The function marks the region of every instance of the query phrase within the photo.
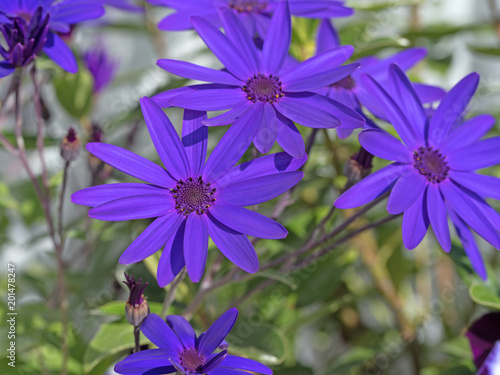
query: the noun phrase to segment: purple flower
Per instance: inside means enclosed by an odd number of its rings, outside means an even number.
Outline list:
[[[45,52],[47,56],[64,69],[72,73],[77,72],[77,62],[71,50],[55,32],[65,33],[70,31],[70,25],[86,20],[100,17],[104,12],[102,6],[95,2],[83,0],[65,0],[61,1],[53,0],[0,0],[0,28],[6,40],[6,48],[0,45],[0,53],[4,59],[0,64],[0,78],[9,75],[17,68],[30,64],[41,51]]]
[[[281,0],[198,0],[183,2],[176,0],[147,0],[153,4],[174,8],[176,12],[167,16],[160,22],[158,26],[161,30],[170,31],[188,30],[192,28],[190,17],[195,16],[205,19],[217,27],[223,26],[222,25],[219,15],[220,10],[229,9],[239,18],[251,36],[257,33],[262,37],[266,36],[272,14],[275,12]],[[291,14],[295,16],[307,18],[323,18],[346,17],[351,16],[354,12],[354,10],[345,6],[344,1],[332,0],[288,0]]]
[[[466,335],[469,340],[473,354],[474,359],[474,363],[479,370],[477,375],[495,375],[500,373],[500,312],[490,313],[483,316],[480,319],[473,323],[467,332]]]
[[[204,270],[209,236],[227,258],[243,270],[253,273],[258,270],[258,260],[255,250],[246,235],[273,239],[286,238],[287,232],[284,227],[269,218],[242,207],[258,204],[278,196],[299,182],[304,173],[295,171],[306,161],[307,155],[300,159],[293,159],[284,153],[270,155],[233,167],[245,152],[250,144],[251,123],[263,116],[255,108],[246,112],[237,125],[231,127],[215,148],[205,164],[208,130],[200,123],[207,117],[205,112],[185,111],[184,118],[182,143],[165,113],[150,98],[141,98],[141,107],[155,147],[167,171],[156,164],[120,147],[102,143],[87,143],[87,150],[113,167],[148,183],[124,183],[95,186],[77,192],[71,197],[74,203],[90,206],[89,216],[100,220],[117,221],[150,218],[156,218],[124,252],[120,259],[121,264],[135,263],[151,255],[164,246],[158,268],[158,284],[163,287],[172,281],[185,265],[192,281],[199,282]]]
[[[404,50],[386,58],[380,59],[374,56],[366,56],[355,62],[361,63],[360,68],[341,80],[319,90],[317,92],[340,102],[350,108],[358,110],[361,104],[377,117],[384,118],[383,112],[364,86],[361,81],[361,76],[365,74],[369,74],[384,87],[388,87],[388,70],[390,65],[394,63],[398,65],[402,70],[408,70],[420,61],[426,56],[427,52],[426,48],[416,47]],[[329,20],[322,20],[318,29],[317,42],[317,54],[336,48],[340,47],[340,40],[337,32]],[[446,93],[440,88],[419,83],[411,83],[422,103],[428,103],[441,100]],[[344,138],[352,133],[352,129],[344,129],[342,126],[336,129],[340,137]]]
[[[144,8],[136,3],[134,0],[102,0],[102,3],[105,5],[111,6],[122,10],[127,11],[139,13],[144,11]]]
[[[302,157],[304,153],[304,142],[293,121],[312,128],[334,128],[341,124],[347,128],[358,128],[364,125],[364,118],[353,110],[333,100],[310,91],[340,80],[358,68],[359,64],[339,66],[351,56],[353,49],[350,45],[328,51],[312,58],[289,70],[285,70],[283,64],[287,56],[291,38],[291,19],[287,2],[279,2],[261,52],[257,50],[252,40],[235,14],[226,10],[221,15],[227,35],[222,34],[218,29],[200,17],[192,17],[193,25],[207,45],[227,68],[227,72],[202,67],[187,62],[164,59],[158,61],[158,65],[171,73],[188,78],[215,83],[184,87],[158,94],[153,99],[163,107],[174,106],[195,110],[213,111],[230,109],[230,111],[209,120],[203,121],[204,125],[226,125],[234,122],[250,110],[259,112],[259,119],[252,122],[253,131],[250,135],[259,152],[268,153],[276,140],[287,153],[297,158]]]
[[[99,92],[110,83],[114,76],[118,65],[116,61],[110,58],[103,46],[98,45],[94,49],[87,52],[83,55],[83,59],[87,68],[93,76],[94,83],[93,90],[96,94]]]
[[[116,373],[130,375],[153,374],[167,374],[177,372],[187,375],[230,375],[255,373],[271,375],[272,371],[266,366],[253,360],[228,354],[226,350],[214,353],[234,326],[238,315],[238,310],[234,308],[229,310],[219,317],[206,332],[196,337],[195,332],[191,326],[182,316],[172,315],[168,317],[166,323],[157,314],[151,314],[142,322],[141,331],[159,349],[151,349],[132,354],[121,362],[117,363],[114,369]]]
[[[386,209],[392,215],[404,213],[402,226],[403,242],[408,249],[413,249],[421,242],[430,224],[442,248],[448,252],[451,248],[451,243],[447,217],[451,219],[475,270],[484,280],[487,276],[483,261],[473,236],[471,229],[498,249],[500,245],[500,217],[485,201],[486,197],[500,199],[500,179],[474,173],[475,170],[491,166],[500,162],[500,137],[480,140],[494,124],[494,117],[487,115],[481,115],[463,122],[463,114],[478,85],[479,77],[476,73],[471,74],[458,83],[443,99],[432,117],[428,118],[414,89],[402,70],[393,64],[389,70],[389,83],[392,95],[385,90],[370,76],[363,77],[363,82],[394,127],[403,143],[383,130],[371,129],[362,131],[358,137],[363,148],[374,155],[394,162],[362,180],[338,198],[334,205],[340,208],[351,208],[363,205],[392,189]]]

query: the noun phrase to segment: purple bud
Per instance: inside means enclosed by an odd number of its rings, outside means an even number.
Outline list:
[[[139,327],[142,322],[149,314],[150,310],[147,301],[144,296],[143,293],[148,283],[143,283],[141,278],[136,281],[132,275],[127,275],[126,273],[124,274],[126,279],[123,283],[125,283],[129,289],[130,293],[125,308],[125,313],[127,321],[135,327]]]
[[[71,127],[68,131],[67,135],[63,139],[60,145],[60,153],[63,159],[70,162],[76,159],[79,155],[81,147],[81,143],[77,135],[75,130]]]

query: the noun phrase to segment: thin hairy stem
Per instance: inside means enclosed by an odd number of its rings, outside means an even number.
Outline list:
[[[171,283],[170,288],[167,294],[163,303],[161,314],[160,317],[165,318],[169,309],[173,302],[174,301],[177,288],[180,283],[184,278],[186,275],[186,267],[184,267],[173,282]]]

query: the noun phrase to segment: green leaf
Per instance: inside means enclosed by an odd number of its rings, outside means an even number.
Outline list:
[[[500,297],[496,291],[491,287],[486,284],[473,283],[469,289],[469,293],[472,300],[478,304],[484,306],[492,308],[500,311]]]
[[[102,325],[96,334],[90,342],[84,356],[83,364],[85,373],[88,373],[102,361],[106,360],[109,356],[118,354],[123,351],[132,349],[134,345],[133,327],[127,323],[108,323]],[[140,344],[144,345],[150,342],[141,334]]]
[[[87,70],[80,65],[79,70],[76,74],[62,73],[54,77],[53,82],[58,100],[68,113],[74,117],[79,119],[89,114],[92,106],[93,79],[88,70]]]

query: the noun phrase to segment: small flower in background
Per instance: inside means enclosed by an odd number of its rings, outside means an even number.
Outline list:
[[[140,279],[136,281],[132,275],[125,274],[126,281],[123,281],[124,285],[125,283],[129,289],[130,293],[125,308],[125,315],[128,322],[135,327],[139,327],[142,322],[149,314],[150,310],[146,299],[143,293],[148,283],[145,283]]]
[[[344,167],[344,174],[348,179],[347,186],[360,181],[371,173],[372,166],[373,155],[368,152],[362,147],[360,147],[360,150],[349,159],[346,163]]]
[[[78,157],[80,153],[81,147],[81,143],[77,135],[75,130],[71,127],[68,131],[67,135],[62,139],[60,146],[60,153],[63,159],[68,162],[74,161]]]
[[[252,36],[257,33],[263,38],[265,37],[269,26],[271,17],[282,0],[211,0],[191,2],[184,2],[176,0],[146,0],[155,5],[166,6],[174,9],[175,13],[169,15],[162,20],[158,25],[159,29],[167,31],[172,31],[187,30],[193,28],[190,19],[193,15],[203,18],[217,27],[223,26],[218,13],[222,10],[229,9],[240,19],[248,33]],[[345,6],[344,1],[332,0],[288,0],[291,14],[298,17],[327,19],[328,18],[348,17],[354,13],[354,10]]]
[[[134,375],[143,374],[168,374],[177,372],[187,375],[223,375],[255,373],[271,375],[272,371],[266,366],[253,360],[228,354],[227,350],[214,353],[234,326],[238,315],[238,310],[234,308],[229,310],[219,317],[206,332],[198,336],[189,323],[182,316],[172,315],[168,317],[166,323],[157,314],[151,314],[142,322],[141,331],[158,349],[145,350],[131,355],[115,365],[114,371],[120,374]]]
[[[230,110],[224,114],[203,122],[206,125],[213,126],[237,123],[243,115],[251,111],[259,114],[259,121],[255,120],[252,124],[253,132],[249,135],[260,153],[268,153],[276,140],[287,153],[296,158],[303,157],[305,150],[304,141],[294,122],[313,128],[334,128],[341,124],[346,128],[358,128],[364,125],[365,121],[363,117],[353,110],[340,103],[311,91],[343,79],[358,68],[359,64],[340,65],[350,58],[353,51],[351,45],[328,51],[303,62],[290,70],[284,71],[283,64],[287,56],[291,40],[291,18],[287,2],[280,2],[273,16],[268,34],[265,40],[262,53],[258,52],[252,40],[237,17],[230,10],[223,11],[221,16],[226,32],[225,36],[215,27],[202,18],[193,17],[192,21],[195,28],[210,49],[227,68],[228,72],[215,70],[182,61],[163,59],[158,61],[159,66],[169,72],[187,78],[216,83],[184,87],[167,91],[152,97],[162,107],[176,106],[187,109],[209,111]]]
[[[287,230],[278,223],[260,214],[242,207],[258,204],[274,198],[296,185],[303,178],[303,173],[295,171],[306,162],[307,155],[300,159],[293,159],[284,153],[265,156],[237,166],[232,167],[243,155],[251,143],[252,122],[261,120],[262,114],[255,110],[248,110],[240,119],[239,123],[231,127],[215,148],[205,164],[208,130],[201,122],[207,117],[205,112],[185,111],[181,141],[163,110],[149,98],[143,97],[140,103],[152,140],[166,170],[154,163],[120,147],[102,143],[87,143],[87,150],[115,168],[148,183],[123,183],[104,185],[87,188],[72,194],[73,203],[94,207],[89,212],[89,216],[100,220],[117,221],[150,218],[156,218],[124,252],[120,258],[122,264],[135,263],[148,257],[164,246],[158,267],[157,280],[162,287],[172,281],[185,265],[192,281],[198,282],[203,274],[206,261],[209,235],[224,255],[241,269],[251,273],[257,272],[259,265],[258,257],[247,235],[263,238],[278,239],[286,237]]]
[[[70,31],[70,26],[79,22],[100,17],[105,13],[102,6],[95,2],[79,0],[65,0],[61,1],[53,0],[38,1],[26,0],[13,1],[7,0],[2,0],[0,12],[0,28],[7,42],[7,49],[0,47],[0,52],[4,59],[0,64],[0,78],[9,75],[18,67],[25,66],[31,63],[38,54],[42,51],[57,64],[69,72],[74,73],[78,70],[76,59],[69,48],[57,33],[66,33]]]
[[[474,363],[478,369],[477,375],[496,375],[500,374],[500,312],[493,313],[490,313],[483,316],[471,325],[466,334],[466,335],[469,340],[473,354]]]
[[[106,49],[102,45],[98,44],[92,49],[83,54],[83,61],[93,77],[94,83],[93,89],[94,93],[98,93],[110,83],[114,77],[118,66],[118,61],[114,60],[107,54]]]
[[[364,84],[398,133],[403,143],[382,129],[370,129],[362,131],[359,136],[360,145],[373,155],[394,162],[365,178],[339,197],[335,203],[338,208],[352,208],[361,206],[391,190],[386,211],[394,215],[403,213],[402,233],[405,247],[412,249],[420,244],[430,224],[441,246],[447,253],[452,249],[447,217],[451,219],[474,269],[481,278],[486,279],[487,275],[482,257],[470,229],[473,230],[496,248],[500,250],[500,215],[486,202],[485,198],[500,199],[500,178],[477,174],[473,171],[500,163],[500,137],[479,140],[494,126],[495,119],[489,115],[481,115],[463,122],[463,114],[478,85],[479,77],[476,73],[471,74],[455,85],[443,99],[431,118],[429,119],[412,85],[398,65],[391,65],[389,73],[389,80],[392,96],[368,75],[363,77]]]

